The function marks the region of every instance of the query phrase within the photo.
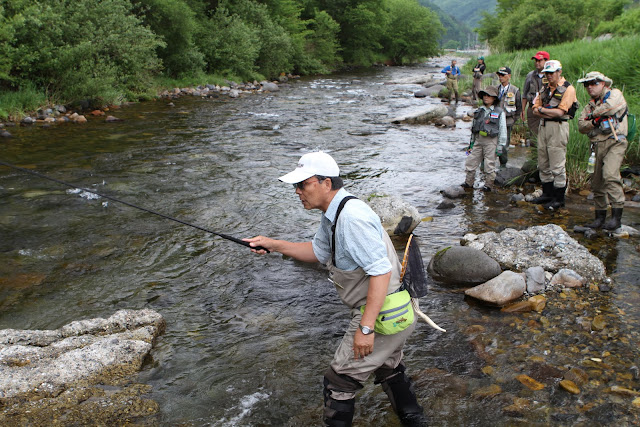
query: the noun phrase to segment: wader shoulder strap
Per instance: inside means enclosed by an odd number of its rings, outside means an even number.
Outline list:
[[[331,228],[332,232],[332,240],[331,244],[332,260],[333,265],[335,266],[335,230],[338,220],[339,216],[347,201],[358,198],[354,196],[345,196],[341,201],[338,207],[335,218],[334,222]]]

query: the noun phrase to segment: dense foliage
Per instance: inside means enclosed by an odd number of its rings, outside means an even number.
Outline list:
[[[624,34],[638,33],[637,11],[625,10],[630,4],[631,0],[565,0],[561,2],[549,2],[541,3],[536,0],[498,0],[495,14],[484,13],[478,29],[481,38],[488,41],[491,47],[498,51],[534,48],[543,44],[557,44],[589,36],[597,35],[607,31]]]
[[[272,78],[282,73],[327,73],[344,65],[370,65],[376,62],[388,61],[400,64],[437,54],[441,27],[437,15],[413,0],[81,0],[0,0],[0,91],[38,90],[61,102],[90,98],[113,102],[138,96],[148,90],[153,76],[185,78],[206,74],[244,80]]]
[[[419,0],[420,4],[430,9],[436,13],[444,29],[440,36],[440,43],[443,48],[450,49],[467,49],[476,45],[477,34],[473,33],[470,26],[458,20],[438,6],[435,2],[428,0]]]

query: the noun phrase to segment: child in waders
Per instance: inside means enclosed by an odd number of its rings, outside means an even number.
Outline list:
[[[498,89],[494,86],[489,86],[478,93],[484,104],[475,111],[472,126],[472,133],[469,147],[466,152],[468,156],[465,163],[466,180],[461,186],[466,189],[470,189],[474,186],[476,171],[484,160],[485,183],[481,190],[488,192],[495,191],[496,159],[501,153],[507,142],[507,131],[505,113],[498,105]]]

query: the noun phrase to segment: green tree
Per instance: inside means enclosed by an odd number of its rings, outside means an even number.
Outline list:
[[[128,0],[93,0],[27,1],[18,0],[5,3],[3,23],[12,26],[2,32],[11,34],[10,39],[3,41],[0,50],[6,54],[10,65],[5,73],[3,84],[15,87],[31,82],[48,93],[65,100],[89,98],[100,98],[111,101],[121,100],[149,87],[151,78],[162,66],[154,51],[164,44],[132,14],[132,7]]]
[[[342,61],[339,53],[340,47],[338,39],[338,35],[340,28],[339,24],[325,11],[318,11],[317,8],[313,19],[307,20],[309,31],[306,35],[304,49],[305,55],[297,66],[298,70],[303,73],[327,73],[335,69]]]
[[[236,15],[232,15],[223,7],[219,7],[211,18],[204,23],[199,38],[208,66],[208,72],[216,73],[230,77],[239,77],[243,79],[252,79],[258,76],[256,63],[261,45],[258,30],[251,27]]]
[[[434,55],[438,52],[438,36],[444,30],[436,14],[427,8],[422,6],[415,0],[387,0],[387,4],[389,17],[383,41],[384,55],[389,57],[397,64],[403,64],[406,60],[412,62],[418,59]]]
[[[194,41],[195,36],[198,31],[199,25],[193,10],[183,0],[137,0],[137,4],[146,24],[154,33],[162,38],[166,45],[157,48],[157,55],[162,59],[166,75],[173,76],[198,73],[203,70],[205,65],[203,53],[199,50]]]

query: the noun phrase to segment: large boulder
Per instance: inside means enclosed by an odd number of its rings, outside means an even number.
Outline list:
[[[378,196],[371,199],[368,203],[371,208],[380,218],[384,229],[390,235],[405,235],[410,233],[419,225],[421,218],[417,209],[413,206],[394,196]]]
[[[506,271],[498,276],[478,286],[465,290],[466,295],[477,299],[489,304],[501,307],[523,296],[526,289],[526,285],[524,275],[510,271]]]
[[[454,246],[445,248],[436,253],[431,259],[428,266],[428,272],[434,280],[448,284],[464,286],[471,286],[483,283],[499,275],[502,271],[499,264],[488,256],[483,252],[472,248],[460,246]]]
[[[410,109],[404,112],[400,115],[390,120],[391,123],[398,124],[402,123],[409,124],[426,124],[438,118],[443,117],[449,113],[446,107],[442,105],[429,105],[424,107]]]
[[[549,224],[542,226],[535,226],[519,231],[509,228],[499,233],[489,232],[478,235],[467,234],[463,239],[462,244],[468,247],[483,251],[489,256],[497,261],[504,270],[524,271],[530,267],[541,266],[544,270],[555,273],[564,268],[570,268],[589,281],[600,282],[606,280],[606,272],[603,262],[593,255],[583,246],[571,237],[560,227],[554,224]]]

